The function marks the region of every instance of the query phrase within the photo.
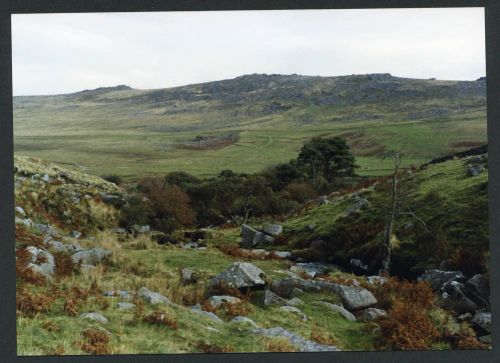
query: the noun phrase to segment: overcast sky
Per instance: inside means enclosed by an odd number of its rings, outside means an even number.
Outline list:
[[[472,80],[485,75],[484,9],[478,8],[456,9],[318,10],[268,11],[148,13],[38,14],[12,15],[13,52],[13,82],[15,95],[56,94],[123,84],[142,89],[168,87],[231,78],[250,73],[268,73],[316,75],[328,76],[371,73],[388,73],[403,77]]]

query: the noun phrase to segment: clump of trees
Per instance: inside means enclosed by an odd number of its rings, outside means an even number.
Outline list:
[[[237,173],[231,170],[223,170],[213,177],[202,179],[182,171],[172,172],[162,177],[148,177],[138,181],[137,190],[142,194],[132,198],[122,211],[122,225],[127,226],[135,224],[150,224],[154,228],[168,233],[179,228],[197,226],[220,225],[229,222],[237,224],[247,223],[248,219],[269,216],[278,219],[298,211],[304,203],[317,198],[319,194],[334,191],[343,177],[354,175],[355,161],[345,140],[336,137],[329,139],[315,138],[305,144],[296,159],[270,167],[261,172],[253,174]]]

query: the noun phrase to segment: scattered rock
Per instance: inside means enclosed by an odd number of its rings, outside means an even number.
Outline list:
[[[254,328],[258,328],[258,325],[251,319],[247,317],[243,316],[235,316],[231,321],[231,322],[238,323],[242,323],[251,325]]]
[[[148,225],[134,225],[130,228],[130,232],[134,234],[141,234],[145,233],[150,232],[150,226]]]
[[[160,245],[171,244],[175,245],[179,243],[179,241],[171,236],[159,231],[154,231],[152,232],[151,233],[151,239],[156,242]]]
[[[362,320],[367,321],[372,321],[378,319],[378,318],[386,316],[387,314],[385,310],[374,308],[369,308],[362,311],[360,316]]]
[[[350,321],[357,321],[356,317],[342,306],[337,304],[333,304],[328,302],[322,301],[316,301],[315,304],[322,305],[335,312],[338,313],[347,320]]]
[[[445,283],[458,279],[464,278],[464,275],[459,271],[442,271],[433,269],[435,270],[426,270],[423,275],[418,278],[418,281],[425,281],[429,283],[434,291],[438,291],[442,288]]]
[[[29,218],[24,219],[16,217],[15,220],[15,224],[18,225],[24,225],[24,226],[29,228],[34,227],[34,222]]]
[[[75,242],[67,244],[59,241],[52,240],[52,238],[46,238],[44,242],[45,245],[56,252],[70,253],[74,253],[83,250],[83,249],[79,244]]]
[[[252,302],[263,307],[266,307],[276,305],[283,305],[285,304],[285,300],[276,294],[271,291],[266,289],[267,290],[261,291],[257,291],[252,294]]]
[[[53,255],[49,252],[43,249],[32,246],[26,248],[31,255],[31,262],[26,267],[34,272],[45,276],[50,278],[54,274],[55,268],[55,263]]]
[[[114,228],[116,229],[112,229],[111,232],[122,235],[125,235],[126,234],[126,230],[123,228]]]
[[[104,248],[92,248],[94,249],[83,250],[79,251],[72,255],[73,263],[77,264],[96,265],[100,263],[111,255],[111,251],[103,249]]]
[[[20,215],[22,216],[26,216],[25,210],[21,207],[17,206],[15,208],[15,212]]]
[[[223,321],[215,314],[214,313],[205,311],[200,309],[196,306],[195,306],[191,308],[191,311],[195,313],[206,317],[218,323],[223,323]]]
[[[135,304],[128,302],[119,302],[117,305],[118,310],[123,311],[134,309],[136,306]]]
[[[482,336],[478,338],[479,341],[485,344],[489,344],[490,346],[492,343],[492,339],[491,334],[483,336]]]
[[[80,265],[80,271],[83,273],[88,273],[94,270],[95,270],[96,266],[91,265],[87,265],[84,264]]]
[[[279,235],[283,233],[283,229],[281,225],[277,224],[265,224],[263,230],[264,233],[270,236],[274,237],[278,237]]]
[[[259,244],[272,243],[274,242],[275,238],[266,234],[262,232],[258,231],[254,236],[253,245],[254,246]]]
[[[371,292],[365,289],[359,287],[351,286],[336,285],[333,289],[341,298],[344,305],[348,310],[352,311],[361,309],[369,307],[377,303],[376,299]]]
[[[41,180],[47,183],[50,181],[50,178],[48,174],[44,174],[41,178]]]
[[[243,224],[241,227],[241,232],[240,234],[242,238],[241,245],[246,248],[250,248],[262,243],[270,243],[274,242],[274,237],[268,235],[262,232],[257,230],[250,226]]]
[[[294,297],[286,302],[287,305],[292,306],[300,306],[304,305],[304,303],[301,299]]]
[[[326,275],[328,272],[336,270],[335,266],[322,264],[323,263],[311,262],[306,263],[299,263],[291,267],[290,270],[291,271],[298,274],[304,274],[311,278],[313,278]]]
[[[134,295],[134,292],[123,290],[109,290],[111,291],[106,291],[102,294],[105,296],[110,297],[117,297],[123,299],[132,300]]]
[[[90,320],[102,323],[108,323],[108,319],[101,314],[99,313],[92,312],[90,313],[84,313],[80,315],[80,318],[88,320]]]
[[[482,312],[475,314],[474,318],[471,321],[473,324],[479,327],[485,331],[491,334],[491,313],[489,312]]]
[[[58,235],[58,234],[54,227],[50,226],[51,225],[39,224],[34,224],[34,228],[46,235],[48,235],[54,237]]]
[[[303,321],[307,321],[307,317],[302,311],[297,308],[293,306],[281,306],[280,309],[289,313],[293,313],[298,315]]]
[[[460,315],[456,318],[458,322],[463,322],[472,320],[473,316],[471,313],[465,313]]]
[[[163,304],[172,305],[171,301],[166,297],[158,293],[150,291],[150,290],[145,287],[141,287],[137,292],[137,295],[147,302],[154,305],[159,304]]]
[[[489,308],[490,304],[490,291],[489,282],[486,276],[478,274],[472,277],[464,283],[464,291],[467,296],[481,307],[485,308]]]
[[[323,345],[312,341],[307,340],[303,338],[296,334],[290,332],[281,327],[273,327],[275,328],[263,329],[254,329],[253,332],[254,334],[261,335],[268,337],[281,337],[285,338],[301,352],[309,352],[332,351],[340,351],[340,349],[334,346]]]
[[[473,177],[477,176],[483,172],[485,168],[483,164],[472,164],[474,165],[469,165],[467,169],[467,175]]]
[[[184,284],[192,284],[197,282],[199,277],[199,273],[194,270],[189,268],[183,268],[181,271],[181,277]]]
[[[301,289],[296,287],[292,289],[291,297],[296,297],[301,295],[305,292]]]
[[[356,270],[361,273],[366,273],[364,272],[368,271],[368,265],[364,264],[361,260],[357,259],[350,259],[349,264]]]
[[[103,203],[115,206],[116,207],[121,207],[125,205],[125,202],[120,196],[111,194],[103,193],[101,193],[100,196]]]
[[[363,198],[358,195],[356,195],[352,198],[353,202],[352,205],[347,209],[346,214],[351,215],[360,211],[360,210],[364,210],[368,208],[370,204],[367,199]]]
[[[323,205],[328,204],[330,203],[326,195],[325,195],[318,197],[317,201],[320,206]]]
[[[204,232],[196,231],[185,231],[183,236],[193,242],[197,242],[196,241],[205,239],[205,234]]]
[[[192,241],[185,243],[181,243],[180,246],[181,248],[186,249],[197,249],[199,246],[197,242],[190,242]]]
[[[231,296],[225,295],[219,296],[215,295],[217,296],[212,296],[207,300],[210,305],[214,308],[218,308],[221,304],[226,303],[231,303],[229,304],[237,303],[241,301],[239,298]]]
[[[240,234],[242,238],[241,244],[245,247],[252,247],[255,245],[254,240],[255,236],[258,232],[258,231],[250,226],[244,224],[241,226],[241,230]]]
[[[444,308],[450,309],[460,314],[467,313],[467,312],[474,313],[478,307],[476,303],[471,300],[465,295],[464,291],[464,285],[457,281],[449,281],[444,284],[440,291],[441,293],[441,303]]]
[[[292,253],[287,251],[273,251],[274,254],[278,257],[284,259],[291,259],[292,257]]]
[[[80,238],[82,234],[80,233],[82,232],[76,231],[71,231],[70,235],[71,237],[76,239]]]
[[[315,230],[316,227],[315,224],[308,224],[305,229],[306,229],[306,230],[311,232]]]
[[[230,267],[213,278],[208,283],[207,288],[209,292],[211,291],[215,292],[225,288],[232,288],[248,290],[256,290],[263,289],[266,284],[266,275],[261,269],[250,263],[246,262],[235,262]]]
[[[376,276],[367,276],[366,278],[367,282],[371,285],[384,285],[387,281],[388,280],[384,277],[374,275]]]

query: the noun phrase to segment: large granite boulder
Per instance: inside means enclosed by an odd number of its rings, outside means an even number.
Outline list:
[[[459,279],[463,279],[465,276],[459,271],[444,271],[433,269],[435,270],[426,270],[423,275],[418,278],[418,281],[428,282],[434,291],[438,291],[442,288],[445,283],[455,280]]]
[[[34,273],[43,275],[50,278],[54,274],[55,270],[55,261],[53,255],[49,252],[43,249],[34,246],[30,246],[26,249],[31,255],[31,261],[28,263],[27,268],[32,270]]]
[[[241,226],[241,230],[240,234],[242,238],[241,244],[245,247],[252,247],[255,245],[254,241],[255,235],[260,232],[248,225],[244,224]]]
[[[472,277],[464,283],[464,293],[479,306],[483,308],[490,308],[490,289],[489,282],[488,278],[484,275],[477,274]]]
[[[252,227],[248,225],[244,224],[241,227],[241,232],[240,234],[242,238],[241,243],[242,247],[251,248],[259,244],[266,243],[270,243],[274,242],[274,237],[271,236]]]
[[[108,319],[101,314],[99,313],[93,312],[89,312],[91,313],[84,313],[80,315],[80,318],[87,320],[89,320],[101,323],[108,323]]]
[[[227,295],[214,295],[216,296],[212,296],[208,299],[207,300],[210,305],[212,308],[216,308],[223,304],[223,303],[227,303],[232,304],[242,302],[239,298]]]
[[[277,224],[265,224],[263,230],[264,233],[268,235],[273,237],[277,237],[281,234],[283,233],[283,228],[281,225]]]
[[[188,268],[183,268],[181,271],[181,278],[183,283],[186,284],[193,284],[197,282],[199,278],[199,273],[196,271],[192,269]]]
[[[331,290],[336,292],[341,298],[344,306],[350,311],[358,310],[373,306],[377,303],[377,301],[373,294],[369,291],[363,288],[351,286],[338,285]]]
[[[459,282],[455,281],[449,281],[443,285],[440,291],[441,293],[441,305],[445,308],[453,310],[459,314],[470,313],[474,313],[478,308],[477,304],[466,296],[464,292],[464,285]]]
[[[347,286],[320,280],[306,280],[299,278],[289,277],[279,280],[273,281],[270,288],[275,293],[284,298],[291,298],[296,288],[308,292],[319,292],[326,291],[334,293],[340,297],[345,308],[352,311],[370,307],[378,302],[371,292],[363,288],[355,286]]]
[[[223,271],[209,281],[207,285],[207,292],[222,292],[226,289],[255,290],[263,289],[266,285],[266,275],[261,269],[250,263],[246,262],[235,262],[227,269]]]
[[[334,312],[339,314],[345,319],[349,321],[355,321],[357,320],[355,316],[341,305],[329,303],[329,302],[322,301],[318,301],[313,303],[323,306]]]
[[[474,318],[471,321],[474,325],[480,328],[488,333],[491,333],[491,313],[489,312],[482,312],[475,314]]]
[[[149,303],[154,305],[161,304],[172,305],[171,301],[166,297],[156,292],[151,291],[145,287],[142,287],[137,291],[137,295],[145,301]]]
[[[36,223],[38,224],[34,224],[34,228],[43,234],[46,235],[53,237],[57,236],[58,234],[58,233],[54,227],[50,225],[42,224]]]
[[[282,298],[270,290],[267,289],[262,291],[257,291],[252,294],[252,302],[257,305],[264,307],[273,306],[278,306],[286,304],[286,301]]]
[[[288,313],[291,313],[296,315],[303,321],[307,321],[307,317],[301,310],[296,307],[292,306],[290,306],[284,305],[286,306],[281,306],[279,309]]]
[[[369,308],[364,310],[361,313],[360,318],[365,321],[372,321],[385,316],[388,314],[385,310],[374,308]]]
[[[72,255],[72,259],[74,264],[90,265],[96,265],[102,262],[112,254],[112,252],[99,247],[94,249],[82,250],[77,252]]]

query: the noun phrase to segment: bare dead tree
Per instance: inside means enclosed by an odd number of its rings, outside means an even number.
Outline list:
[[[388,275],[390,270],[392,249],[391,240],[394,230],[394,224],[399,216],[410,216],[422,224],[426,232],[429,232],[427,225],[409,206],[403,206],[404,202],[401,201],[400,188],[402,182],[399,177],[402,160],[401,154],[397,152],[390,152],[383,157],[391,157],[394,163],[394,167],[391,179],[391,183],[390,206],[387,218],[387,222],[384,233],[382,249],[382,257],[380,275]],[[396,228],[398,231],[404,224]]]
[[[398,176],[399,170],[401,163],[401,157],[399,153],[395,152],[392,155],[394,163],[394,169],[392,177],[391,200],[390,214],[389,215],[388,220],[384,234],[383,247],[383,253],[381,274],[389,274],[390,265],[391,261],[391,238],[393,231],[394,222],[396,217],[397,212],[398,196]]]

